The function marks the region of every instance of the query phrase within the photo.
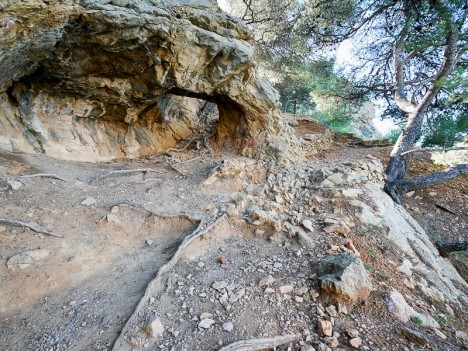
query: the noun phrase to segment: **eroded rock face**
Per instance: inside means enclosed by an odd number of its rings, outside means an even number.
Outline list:
[[[141,0],[24,1],[8,0],[0,14],[0,147],[31,152],[45,152],[55,157],[95,161],[139,156],[164,150],[199,129],[195,103],[187,101],[188,97],[216,102],[219,112],[219,123],[217,127],[217,139],[220,144],[231,142],[239,149],[252,153],[266,137],[266,131],[276,123],[273,117],[278,101],[277,93],[267,84],[256,76],[250,33],[243,23],[219,10],[214,0],[171,0],[163,1]],[[182,116],[167,115],[161,108],[161,102],[169,98],[177,100]]]

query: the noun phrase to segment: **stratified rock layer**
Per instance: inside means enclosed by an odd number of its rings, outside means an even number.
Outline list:
[[[180,0],[159,1],[143,0],[114,1],[100,0],[66,1],[8,0],[0,14],[0,147],[30,152],[45,152],[56,157],[94,161],[145,155],[174,146],[176,142],[199,130],[195,103],[186,101],[181,97],[203,99],[217,103],[220,121],[217,127],[217,141],[222,144],[232,142],[236,148],[251,153],[267,138],[267,131],[275,124],[273,116],[278,101],[277,94],[270,86],[256,76],[250,33],[242,22],[220,11],[213,0],[184,1]],[[180,104],[180,114],[166,114],[162,102],[170,97]]]

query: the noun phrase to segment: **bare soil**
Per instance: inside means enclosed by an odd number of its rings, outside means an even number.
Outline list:
[[[89,164],[55,160],[45,156],[7,153],[0,153],[0,216],[36,223],[65,236],[59,239],[18,227],[0,224],[0,344],[3,350],[110,350],[139,303],[145,309],[136,318],[141,320],[159,315],[167,331],[149,350],[215,350],[237,340],[299,333],[308,344],[319,341],[314,327],[319,316],[317,309],[334,303],[319,293],[316,271],[319,259],[332,252],[332,246],[342,245],[344,238],[337,234],[319,235],[315,250],[305,250],[295,241],[267,226],[255,227],[238,218],[225,218],[190,248],[164,279],[155,300],[141,301],[149,284],[160,269],[171,259],[181,243],[203,223],[214,223],[234,203],[242,202],[247,195],[260,196],[263,188],[261,172],[249,175],[253,180],[247,189],[234,178],[225,180],[222,188],[203,185],[213,170],[225,159],[246,160],[237,156],[192,150],[175,155],[178,163],[172,168],[160,157],[108,164]],[[398,260],[398,254],[378,235],[366,236],[366,228],[357,226],[350,236],[362,256],[362,260],[373,267],[371,274],[378,287],[369,300],[336,317],[335,324],[341,349],[351,349],[345,330],[356,328],[363,340],[362,350],[421,350],[426,348],[411,344],[401,336],[398,323],[390,317],[385,306],[384,294],[392,286],[411,294],[386,260]],[[467,179],[461,179],[438,188],[416,193],[405,205],[429,233],[451,240],[463,238],[467,231]],[[389,153],[389,147],[366,147],[341,140],[332,142],[325,138],[319,152],[309,156],[311,164],[317,167],[324,163],[342,162],[373,155],[384,161]],[[425,331],[431,350],[462,350],[464,344],[454,336],[455,330],[466,330],[467,312],[456,308],[454,320],[442,330],[449,338],[443,341],[430,330]],[[270,274],[276,276],[276,287],[288,285],[309,290],[305,295],[265,295],[257,281]],[[16,271],[11,271],[6,264],[14,255],[38,249],[48,250],[48,256]],[[211,287],[218,281],[226,281],[234,294],[242,295],[228,308],[219,303],[220,293]],[[345,204],[338,202],[320,209],[320,213],[337,212],[351,216]],[[202,313],[211,313],[216,324],[206,330],[198,327]],[[421,308],[446,313],[445,307],[420,298]],[[150,168],[155,171],[110,175],[108,171]],[[301,124],[298,128],[300,135],[314,134],[314,126]],[[39,173],[54,174],[68,181],[45,177],[27,178],[22,176]],[[457,216],[434,207],[435,202],[450,208]],[[7,181],[20,181],[20,190],[13,191]],[[294,342],[283,350],[299,350],[301,345]],[[234,324],[231,332],[224,331],[222,325],[227,322]],[[81,203],[90,197],[97,201],[89,206]],[[422,168],[411,169],[417,175]]]

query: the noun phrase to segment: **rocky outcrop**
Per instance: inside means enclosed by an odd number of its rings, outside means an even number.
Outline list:
[[[257,149],[268,137],[267,133],[281,122],[273,115],[279,100],[277,93],[257,76],[250,33],[243,23],[219,10],[214,0],[171,0],[163,1],[141,0],[62,0],[50,1],[32,0],[24,1],[10,0],[3,5],[0,18],[0,147],[29,152],[44,152],[57,157],[94,161],[107,160],[123,157],[135,157],[164,150],[199,129],[194,103],[181,97],[202,99],[218,104],[219,122],[216,127],[217,144],[233,143],[236,148],[248,153],[255,153]],[[164,114],[161,102],[170,98],[178,100],[182,116]]]

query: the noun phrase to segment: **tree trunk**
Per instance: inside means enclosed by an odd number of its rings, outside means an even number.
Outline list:
[[[435,245],[439,252],[442,257],[446,257],[451,253],[453,252],[466,251],[468,250],[468,241],[463,241],[459,242],[454,242],[448,243],[440,242],[436,242]]]
[[[297,100],[294,100],[294,106],[293,113],[296,114],[297,110]]]
[[[391,153],[386,172],[387,178],[384,189],[392,198],[397,204],[402,204],[404,194],[398,186],[398,182],[404,179],[407,169],[407,156],[402,154],[412,149],[417,141],[418,134],[421,129],[424,119],[424,115],[425,109],[420,109],[409,116],[408,122],[406,127],[398,139]]]

